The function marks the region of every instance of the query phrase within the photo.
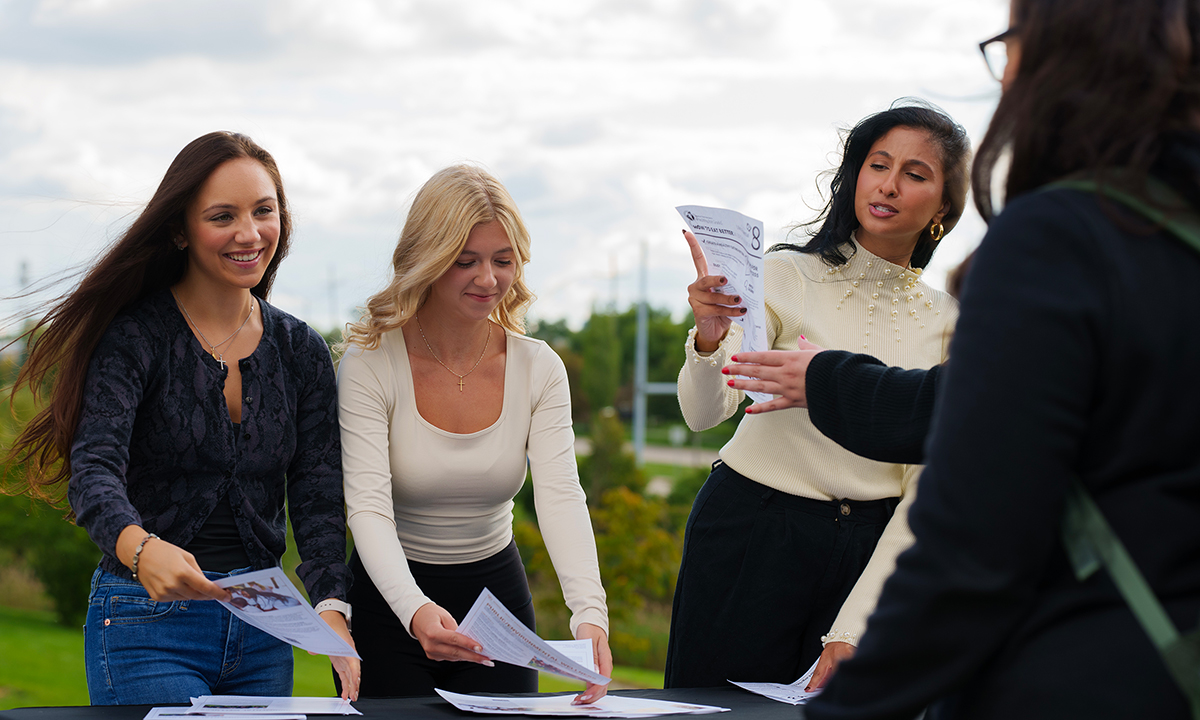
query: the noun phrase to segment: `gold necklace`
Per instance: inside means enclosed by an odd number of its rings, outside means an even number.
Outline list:
[[[208,340],[188,312],[180,299],[172,290],[173,296],[189,323],[196,331],[205,344],[209,345],[212,357],[217,360],[221,368],[224,369],[223,352],[218,354],[217,348],[233,340],[241,331],[247,323],[253,313],[254,307],[254,299],[251,295],[250,309],[242,324],[229,336],[224,340],[214,345]]]
[[[491,322],[488,320],[488,331],[483,349],[479,357],[476,362],[468,372],[464,374],[460,374],[453,370],[440,359],[434,351],[424,334],[418,315],[413,315],[417,322],[419,333],[425,343],[427,348],[435,360],[450,372],[459,378],[459,382],[460,394],[463,390],[465,377],[469,375],[478,367],[486,353],[487,347],[490,342],[491,328]]]

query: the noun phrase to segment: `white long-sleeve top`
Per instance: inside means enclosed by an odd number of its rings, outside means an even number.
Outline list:
[[[558,355],[543,342],[508,331],[503,402],[500,418],[488,428],[464,435],[441,430],[421,417],[416,407],[411,369],[402,331],[397,329],[383,335],[377,350],[350,349],[340,362],[337,379],[347,517],[361,561],[384,598],[409,631],[414,612],[431,600],[423,594],[409,570],[406,559],[433,564],[462,564],[490,557],[508,545],[512,537],[513,499],[525,480],[528,459],[540,529],[572,615],[570,625],[573,636],[580,622],[593,623],[608,632],[607,610],[590,519],[577,473],[566,370]]]
[[[800,334],[821,347],[868,353],[888,364],[908,369],[927,368],[944,361],[958,311],[955,299],[922,283],[919,274],[875,256],[853,242],[852,256],[846,264],[832,269],[817,255],[784,250],[767,254],[764,266],[764,287],[769,348],[795,351]],[[856,644],[898,555],[913,542],[906,515],[914,499],[921,466],[876,462],[851,453],[824,436],[810,421],[807,409],[796,408],[743,417],[733,438],[719,451],[723,461],[740,474],[778,491],[819,500],[902,498],[867,565],[825,637]],[[699,356],[689,335],[686,359],[678,380],[679,397],[685,420],[694,431],[712,427],[734,414],[745,394],[728,387],[720,369],[741,349],[742,330],[735,322],[718,350],[707,356]]]

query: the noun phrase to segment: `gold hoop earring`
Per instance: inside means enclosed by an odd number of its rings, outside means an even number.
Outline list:
[[[944,235],[945,231],[944,227],[940,221],[931,225],[929,229],[931,240],[935,243],[940,241]]]

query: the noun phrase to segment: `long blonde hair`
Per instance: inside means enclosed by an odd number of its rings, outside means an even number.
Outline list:
[[[414,199],[392,259],[393,276],[386,288],[369,298],[363,316],[356,322],[348,323],[343,348],[351,344],[367,349],[377,348],[383,334],[406,324],[427,300],[432,284],[446,272],[462,253],[471,230],[480,224],[499,220],[512,244],[516,259],[515,278],[507,294],[489,317],[505,329],[524,334],[524,314],[535,297],[524,282],[524,266],[530,259],[530,237],[512,197],[496,178],[481,168],[460,163],[435,173],[420,189]]]

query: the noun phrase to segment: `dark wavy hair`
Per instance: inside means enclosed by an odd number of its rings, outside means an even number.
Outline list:
[[[855,193],[859,173],[874,143],[894,128],[902,127],[925,131],[940,152],[944,179],[943,199],[950,206],[942,221],[946,234],[955,226],[965,208],[971,158],[970,143],[965,129],[936,106],[917,98],[900,98],[888,109],[864,118],[850,130],[842,132],[842,152],[840,165],[831,171],[829,200],[816,219],[799,225],[792,230],[805,229],[812,238],[803,245],[783,243],[772,246],[769,251],[790,250],[820,255],[824,262],[832,266],[843,264],[848,259],[844,252],[851,234],[861,226],[855,212]],[[910,260],[912,268],[925,268],[937,246],[927,227],[918,239]]]
[[[980,147],[973,175],[976,207],[989,222],[996,212],[993,185],[996,166],[1007,153],[1008,167],[1002,203],[1069,174],[1086,173],[1103,180],[1115,168],[1127,169],[1122,178],[1136,192],[1143,190],[1146,177],[1174,133],[1196,129],[1200,113],[1200,0],[1013,0],[1013,32],[1021,47],[1016,73],[1003,95]]]
[[[228,132],[213,132],[192,141],[175,157],[150,201],[134,222],[85,274],[76,288],[53,301],[51,309],[22,336],[29,344],[29,354],[11,391],[10,400],[21,386],[28,386],[41,409],[16,438],[5,459],[6,464],[23,463],[26,470],[15,486],[4,488],[6,492],[22,491],[53,503],[62,502],[53,488],[70,477],[69,456],[81,410],[83,385],[91,356],[103,333],[120,312],[149,295],[181,281],[187,266],[187,256],[173,242],[184,230],[186,209],[210,175],[222,164],[232,159],[249,158],[260,162],[272,180],[278,197],[280,232],[277,249],[262,278],[250,292],[266,300],[279,264],[288,252],[291,222],[280,174],[272,156],[245,135]],[[42,395],[50,396],[43,405]]]

